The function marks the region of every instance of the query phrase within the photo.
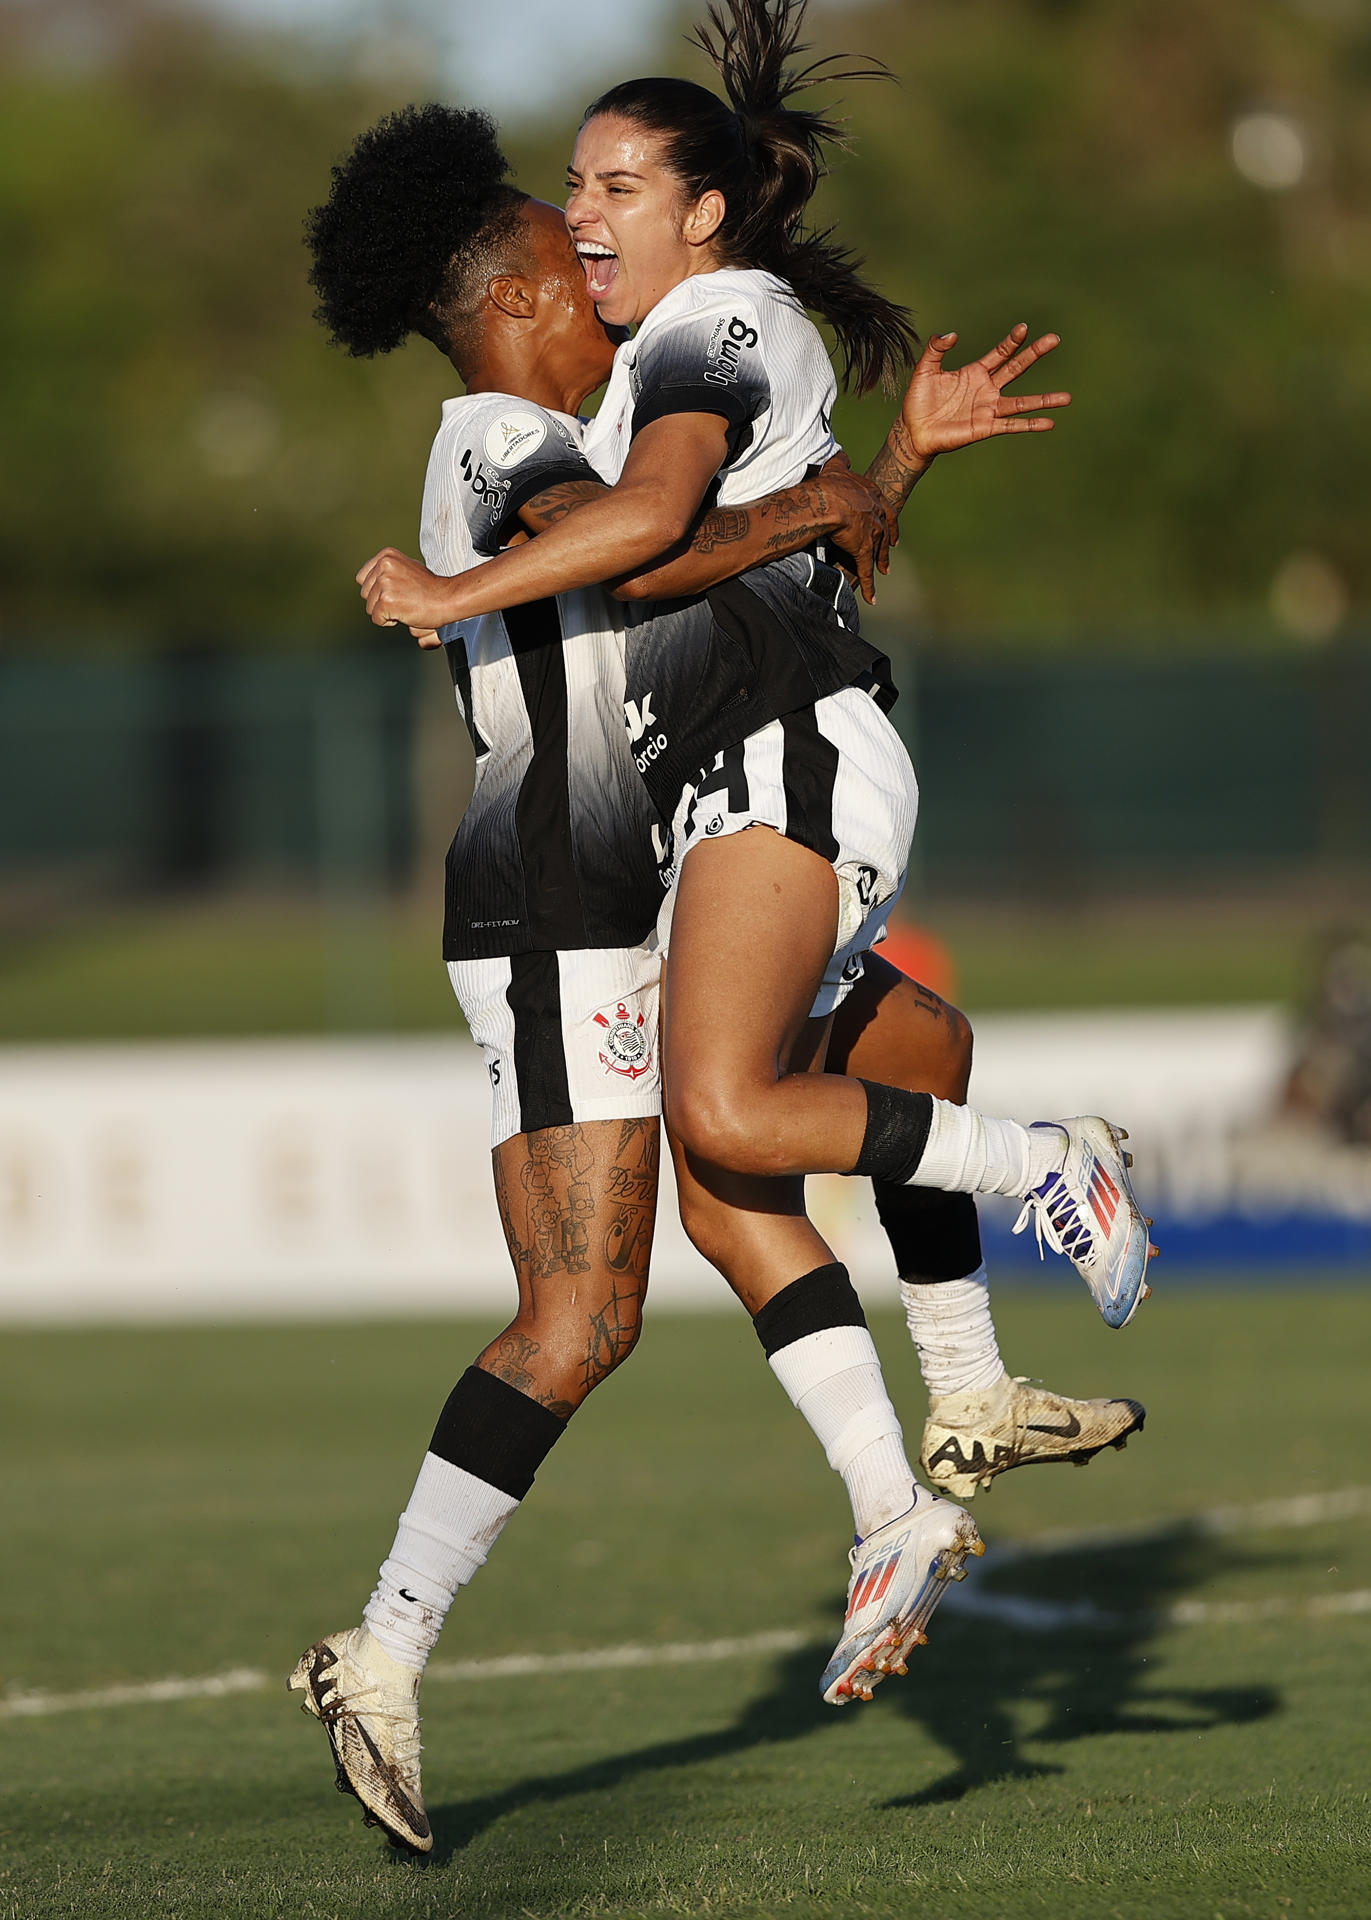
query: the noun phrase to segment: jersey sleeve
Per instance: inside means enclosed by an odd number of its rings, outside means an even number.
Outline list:
[[[519,511],[534,495],[551,486],[574,480],[599,480],[570,428],[550,412],[525,402],[511,401],[508,396],[490,396],[489,404],[468,407],[456,451],[458,494],[475,552],[486,557],[497,553],[519,529]]]
[[[633,435],[653,421],[674,413],[703,412],[721,415],[729,427],[729,462],[737,458],[750,442],[752,425],[771,402],[771,388],[764,357],[763,330],[755,304],[744,296],[677,319],[649,336],[636,356]]]

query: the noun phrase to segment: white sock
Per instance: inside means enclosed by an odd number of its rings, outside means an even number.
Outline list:
[[[983,1264],[974,1274],[961,1279],[936,1282],[901,1280],[900,1290],[909,1329],[929,1393],[933,1397],[988,1388],[1005,1376],[990,1310],[987,1272]]]
[[[860,1538],[911,1508],[917,1497],[915,1478],[905,1453],[901,1425],[886,1391],[874,1343],[866,1327],[840,1326],[805,1335],[769,1356],[769,1364],[792,1401],[823,1446],[830,1465],[842,1477],[851,1502],[856,1533]]]
[[[997,1193],[1022,1198],[1048,1176],[1059,1162],[1063,1135],[1055,1126],[1026,1127],[1017,1121],[990,1117],[971,1108],[933,1097],[930,1133],[915,1174],[916,1183],[949,1191]]]
[[[422,1671],[458,1590],[474,1578],[519,1501],[432,1453],[427,1453],[389,1555],[380,1570],[377,1586],[363,1613],[371,1633],[397,1661]]]

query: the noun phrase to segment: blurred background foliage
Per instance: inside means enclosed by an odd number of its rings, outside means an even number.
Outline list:
[[[823,190],[821,209],[928,331],[954,325],[977,353],[1017,317],[1064,335],[1052,375],[1078,396],[1052,440],[984,450],[943,465],[917,502],[889,609],[943,634],[986,632],[1063,644],[1104,624],[1182,647],[1220,636],[1321,638],[1367,598],[1371,451],[1371,7],[1346,0],[905,0],[904,4],[813,8],[816,45],[879,53],[899,82],[841,87],[855,142]],[[305,283],[300,220],[356,131],[402,100],[463,90],[424,61],[422,40],[396,35],[390,60],[358,57],[345,40],[292,37],[142,0],[8,0],[0,9],[0,399],[7,427],[0,459],[0,644],[27,652],[83,641],[122,649],[362,641],[350,576],[382,541],[413,545],[425,447],[451,372],[424,342],[374,365],[326,349]],[[555,199],[585,86],[507,129],[522,182]],[[709,77],[680,36],[691,10],[663,16],[658,66]],[[838,421],[857,457],[875,446],[887,403],[848,405]]]
[[[971,1007],[1272,999],[1296,994],[1316,934],[1363,917],[1371,862],[1371,542],[1371,0],[813,0],[814,48],[879,55],[897,79],[836,87],[852,136],[816,206],[928,332],[954,327],[975,355],[1018,319],[1064,336],[1046,379],[1077,396],[1055,433],[944,460],[917,495],[873,624],[900,664],[900,707],[925,790],[909,900],[953,950]],[[383,542],[414,548],[424,464],[452,369],[423,341],[373,363],[332,350],[313,318],[301,223],[356,134],[404,101],[436,97],[494,106],[522,184],[555,201],[581,109],[602,84],[635,70],[711,75],[683,37],[702,5],[585,0],[573,15],[544,0],[496,13],[452,0],[0,0],[0,1038],[427,1026],[453,1017],[437,956],[441,859],[471,775],[445,672],[364,621],[352,575]],[[841,402],[836,424],[858,462],[879,443],[892,401]]]

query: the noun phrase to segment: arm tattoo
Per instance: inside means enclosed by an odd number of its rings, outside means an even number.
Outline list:
[[[897,423],[867,469],[867,477],[876,484],[891,509],[898,514],[906,503],[913,488],[926,469],[928,463],[921,461],[909,443],[902,425]]]
[[[794,552],[797,545],[806,546],[813,541],[827,538],[831,530],[825,521],[813,521],[806,523],[792,524],[773,533],[766,543],[768,552]]]
[[[585,480],[563,482],[533,495],[520,510],[520,518],[529,531],[540,532],[564,519],[580,507],[605,494],[608,490],[602,482]]]
[[[701,554],[711,554],[719,546],[741,542],[748,537],[751,526],[751,516],[744,508],[714,508],[702,518],[691,541],[692,550]]]
[[[810,480],[777,493],[769,504],[778,520],[785,522],[801,515],[828,515],[829,508],[820,477],[816,476]]]

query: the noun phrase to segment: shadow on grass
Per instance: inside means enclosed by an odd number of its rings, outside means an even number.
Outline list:
[[[1062,1767],[1033,1759],[1024,1746],[1130,1733],[1190,1735],[1226,1724],[1249,1724],[1279,1711],[1280,1695],[1270,1687],[1180,1689],[1149,1685],[1149,1650],[1168,1630],[1162,1617],[1169,1606],[1220,1574],[1266,1563],[1182,1524],[1137,1540],[1027,1554],[998,1569],[992,1564],[976,1592],[988,1600],[1008,1596],[1059,1605],[1090,1604],[1107,1617],[1108,1625],[1025,1631],[949,1610],[937,1622],[938,1667],[918,1689],[901,1688],[897,1708],[953,1755],[958,1763],[935,1783],[883,1803],[889,1807],[912,1807],[954,1800],[991,1781],[1061,1773]],[[1019,1731],[1023,1708],[1035,1703],[1043,1717],[1030,1736]]]
[[[956,1759],[953,1768],[930,1786],[883,1802],[890,1809],[952,1801],[990,1782],[1060,1773],[1061,1767],[1036,1761],[1024,1750],[1026,1740],[1056,1743],[1103,1734],[1190,1734],[1223,1725],[1255,1722],[1279,1710],[1281,1698],[1272,1687],[1175,1689],[1147,1685],[1147,1649],[1166,1629],[1157,1618],[1168,1605],[1217,1574],[1258,1563],[1183,1525],[1139,1541],[1024,1555],[978,1583],[982,1596],[1010,1595],[1059,1604],[1090,1603],[1112,1619],[1107,1626],[1033,1631],[947,1610],[935,1619],[933,1643],[919,1655],[907,1681],[881,1687],[872,1710],[903,1714]],[[649,1745],[556,1773],[535,1776],[489,1795],[430,1809],[437,1863],[450,1859],[503,1817],[526,1808],[617,1788],[646,1774],[670,1771],[793,1741],[835,1726],[835,1710],[822,1704],[816,1684],[832,1643],[820,1640],[778,1662],[768,1689],[746,1704],[730,1727]],[[1016,1721],[1025,1703],[1038,1703],[1047,1716],[1031,1736],[1021,1735]]]

